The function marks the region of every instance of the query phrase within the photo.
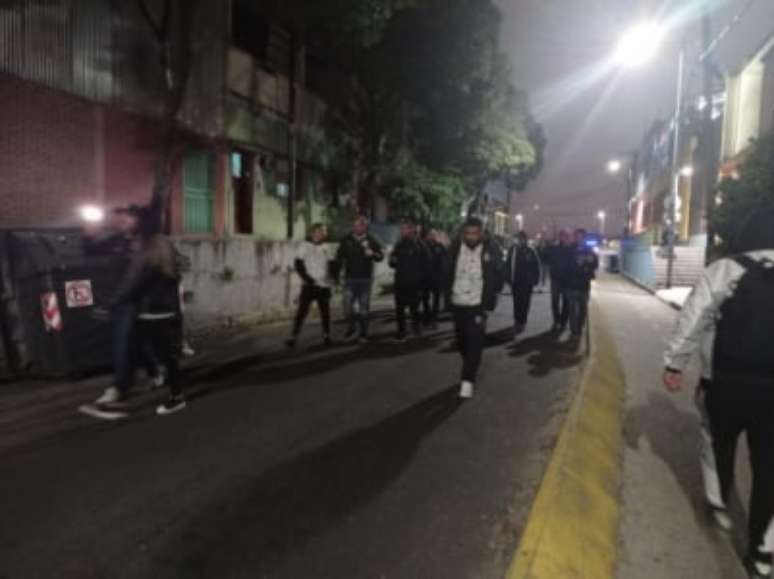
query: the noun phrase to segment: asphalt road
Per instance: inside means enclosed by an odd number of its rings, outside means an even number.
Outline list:
[[[102,423],[75,414],[75,402],[98,393],[82,385],[52,386],[36,405],[34,396],[0,397],[2,431],[14,435],[0,449],[0,575],[2,579],[65,578],[296,578],[311,574],[321,578],[501,578],[507,567],[578,377],[581,355],[549,336],[548,296],[537,294],[528,331],[515,346],[510,339],[510,296],[505,296],[489,327],[490,337],[477,397],[461,404],[455,393],[461,360],[449,347],[450,323],[444,323],[439,331],[404,345],[389,344],[394,324],[386,317],[374,324],[375,343],[367,346],[338,346],[328,351],[314,345],[317,329],[311,326],[297,352],[286,353],[278,346],[282,333],[257,330],[219,339],[187,374],[192,402],[186,411],[163,419],[152,414],[154,398],[139,396],[133,417],[119,423]]]

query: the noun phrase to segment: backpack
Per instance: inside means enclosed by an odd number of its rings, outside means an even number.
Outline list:
[[[727,381],[761,381],[769,383],[774,387],[774,262],[769,260],[757,261],[748,256],[740,256],[733,259],[745,269],[745,273],[738,281],[732,295],[720,307],[720,318],[716,327],[713,362],[715,379]]]

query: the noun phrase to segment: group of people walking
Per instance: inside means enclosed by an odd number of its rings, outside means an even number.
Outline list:
[[[463,358],[460,386],[460,397],[472,397],[482,356],[487,317],[496,307],[500,295],[506,283],[512,288],[514,312],[514,336],[521,334],[527,323],[533,292],[545,271],[550,270],[555,333],[562,334],[569,323],[573,338],[579,338],[585,323],[591,282],[598,266],[597,256],[585,244],[585,231],[577,230],[573,240],[563,231],[556,246],[550,246],[543,261],[523,231],[517,234],[514,245],[504,257],[502,248],[484,230],[482,220],[470,217],[462,226],[459,236],[447,246],[441,242],[439,232],[430,229],[421,239],[416,223],[408,220],[401,223],[399,239],[390,253],[388,263],[394,271],[394,294],[397,331],[394,341],[401,343],[408,339],[410,329],[415,336],[421,335],[424,327],[436,328],[442,301],[451,312],[455,326],[456,344]],[[325,343],[330,344],[330,286],[343,274],[344,314],[348,324],[345,338],[367,344],[370,300],[374,278],[375,264],[385,259],[385,251],[379,241],[368,232],[368,222],[363,216],[353,222],[352,232],[341,241],[335,256],[328,253],[324,228],[316,224],[312,229],[310,240],[302,245],[295,267],[303,283],[292,333],[287,342],[288,347],[295,346],[312,301],[318,301]]]

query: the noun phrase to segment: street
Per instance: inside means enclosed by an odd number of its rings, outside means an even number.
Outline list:
[[[4,579],[47,577],[301,577],[308,573],[331,578],[501,578],[508,565],[577,380],[583,354],[556,343],[546,332],[551,324],[547,294],[536,295],[530,324],[516,347],[510,339],[511,296],[504,296],[489,325],[489,340],[477,397],[462,404],[456,395],[460,358],[450,348],[451,325],[445,321],[438,331],[402,346],[388,343],[395,330],[391,316],[380,315],[374,326],[376,342],[364,347],[338,345],[329,351],[316,346],[318,327],[310,324],[297,351],[288,354],[279,347],[285,329],[274,329],[272,344],[263,328],[214,342],[211,352],[192,362],[187,381],[192,402],[186,411],[164,419],[153,415],[153,400],[143,394],[131,419],[107,424],[76,415],[74,405],[98,393],[97,378],[71,387],[56,385],[60,402],[25,408],[20,425],[4,416],[3,428],[18,443],[3,446],[0,472],[0,576]],[[67,428],[52,429],[48,421],[60,417]]]

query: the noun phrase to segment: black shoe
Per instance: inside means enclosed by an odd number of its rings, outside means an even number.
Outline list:
[[[177,396],[170,396],[163,404],[158,406],[156,410],[158,415],[168,415],[183,410],[187,405],[185,398],[182,394]]]
[[[356,329],[353,327],[351,327],[346,331],[345,336],[345,340],[352,340],[356,338]]]
[[[296,338],[292,337],[285,340],[285,346],[289,349],[291,349],[295,348],[296,344]]]
[[[323,342],[325,346],[332,346],[334,342],[330,336],[326,335],[323,339]]]

